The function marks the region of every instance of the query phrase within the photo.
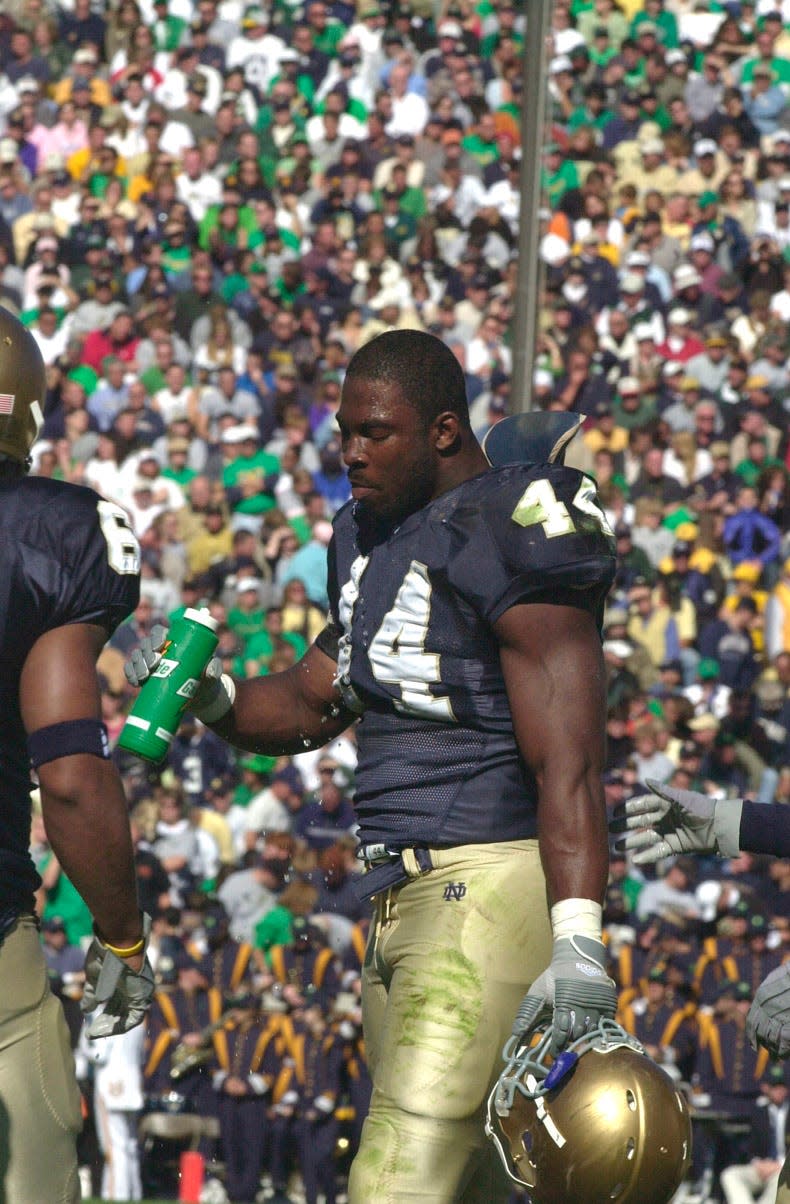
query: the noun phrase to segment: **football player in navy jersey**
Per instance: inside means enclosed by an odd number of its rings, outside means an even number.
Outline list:
[[[361,884],[376,905],[363,972],[364,1029],[374,1091],[348,1187],[351,1204],[505,1200],[509,1191],[495,1151],[484,1138],[483,1107],[499,1071],[502,1046],[514,1027],[524,1031],[537,1017],[550,1018],[555,1050],[615,1013],[615,986],[605,973],[600,923],[609,862],[603,787],[605,684],[599,629],[603,602],[614,572],[613,540],[588,477],[559,463],[558,451],[576,427],[560,414],[542,442],[494,468],[471,431],[462,370],[445,343],[423,332],[392,330],[370,341],[355,354],[347,371],[338,419],[353,498],[335,517],[329,569],[330,623],[299,663],[283,673],[237,683],[212,664],[192,707],[201,719],[239,747],[278,755],[322,745],[358,719],[355,809],[366,873]],[[155,639],[136,649],[126,667],[129,680],[139,685],[159,659]]]
[[[627,800],[615,810],[612,831],[621,836],[620,847],[631,852],[635,865],[651,864],[677,854],[715,854],[726,858],[736,857],[743,850],[783,857],[790,857],[790,815],[784,807],[737,798],[717,799],[695,791],[686,791],[648,780],[651,793]],[[770,972],[756,990],[747,1017],[746,1032],[752,1045],[765,1047],[774,1059],[790,1059],[790,960]],[[790,1204],[790,1157],[786,1157],[779,1176],[776,1204]]]
[[[29,453],[40,428],[46,387],[44,362],[32,336],[12,314],[0,308],[0,1197],[16,1204],[79,1201],[76,1149],[82,1114],[68,1032],[60,1003],[51,995],[35,914],[34,893],[40,883],[29,852],[31,817],[31,764],[37,772],[47,836],[60,863],[90,908],[95,920],[95,937],[86,956],[84,1009],[95,1013],[88,1032],[94,1037],[124,1031],[142,1020],[154,982],[145,953],[147,920],[138,910],[132,842],[122,784],[109,756],[95,664],[107,637],[135,606],[139,590],[139,547],[124,512],[90,490],[49,479],[28,478]]]

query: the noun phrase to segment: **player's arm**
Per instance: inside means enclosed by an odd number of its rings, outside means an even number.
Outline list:
[[[312,747],[319,747],[347,729],[356,716],[345,707],[335,681],[337,661],[320,646],[324,643],[331,652],[336,646],[336,636],[330,624],[298,663],[287,670],[264,677],[240,680],[222,672],[221,662],[217,657],[209,663],[198,691],[189,704],[193,714],[234,746],[250,751],[274,756],[298,753]],[[141,686],[161,659],[160,650],[168,635],[164,627],[156,626],[132,653],[124,668],[127,679],[133,686]]]
[[[289,669],[264,677],[236,681],[232,707],[218,721],[207,721],[216,732],[236,747],[267,755],[296,754],[310,747],[319,747],[346,730],[356,717],[344,706],[335,682],[337,663],[314,643],[302,659]]]
[[[56,857],[93,914],[96,935],[86,955],[83,1010],[90,1013],[103,1003],[103,1011],[92,1019],[88,1034],[93,1037],[125,1031],[141,1022],[154,991],[153,973],[144,952],[150,922],[139,913],[133,851],[125,794],[118,772],[103,750],[100,693],[95,663],[108,634],[102,626],[77,623],[53,629],[40,637],[27,656],[20,680],[20,707],[33,762],[37,767],[45,828]]]
[[[557,1047],[594,1026],[602,1016],[613,1017],[616,1005],[615,987],[604,970],[605,952],[601,939],[603,899],[608,877],[608,835],[602,777],[605,752],[605,671],[594,617],[584,609],[532,602],[512,607],[494,624],[519,750],[535,776],[538,789],[538,837],[551,910],[554,945],[551,967],[534,983],[519,1012],[518,1026],[529,1027],[542,1011],[553,1009],[554,1040]]]
[[[682,853],[712,853],[727,857],[736,857],[741,850],[783,857],[790,856],[790,818],[781,807],[762,804],[736,798],[717,799],[699,792],[683,790],[654,781],[647,780],[652,793],[629,799],[616,810],[610,829],[619,835],[625,833],[617,844],[630,853],[635,864],[650,864],[669,856]]]
[[[100,934],[116,947],[130,947],[141,938],[142,928],[137,898],[133,852],[126,800],[118,771],[110,759],[87,751],[58,756],[37,766],[46,834],[60,865],[88,905]],[[84,725],[84,736],[68,725],[88,720],[98,728],[101,721],[101,701],[95,663],[108,635],[102,627],[77,623],[53,629],[39,638],[26,659],[20,682],[21,715],[28,735],[47,744],[47,729],[51,729],[50,752],[90,743],[93,738],[90,722]]]
[[[716,799],[698,792],[682,790],[647,780],[652,793],[629,799],[616,811],[612,829],[621,836],[618,845],[630,853],[635,864],[651,864],[665,857],[683,853],[710,854],[734,858],[742,850],[781,856],[790,856],[790,818],[783,807],[737,799]],[[771,972],[758,987],[747,1017],[747,1033],[752,1044],[765,1046],[774,1057],[783,1058],[790,1056],[790,965],[789,961]]]

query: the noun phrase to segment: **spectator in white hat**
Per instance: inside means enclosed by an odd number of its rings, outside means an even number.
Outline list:
[[[692,235],[689,245],[689,256],[693,265],[700,277],[701,289],[706,292],[712,292],[716,290],[720,279],[724,273],[722,267],[715,259],[716,251],[716,245],[713,235],[707,230],[702,230]]]
[[[723,160],[719,160],[717,143],[707,137],[694,141],[692,151],[694,164],[681,175],[678,185],[679,190],[690,196],[698,196],[709,190],[717,191],[727,167]]]
[[[667,319],[667,338],[658,348],[659,354],[668,359],[672,359],[685,363],[694,356],[704,351],[704,345],[699,337],[693,331],[691,327],[692,316],[688,310],[683,307],[675,306],[669,312]]]

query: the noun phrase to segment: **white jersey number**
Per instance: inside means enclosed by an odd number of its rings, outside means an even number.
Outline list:
[[[547,539],[576,532],[576,526],[564,502],[557,498],[552,485],[547,479],[541,478],[531,482],[520,499],[511,517],[513,521],[524,527],[541,524]],[[592,518],[605,534],[613,538],[613,532],[604,512],[597,503],[594,482],[585,476],[576,493],[572,503],[576,509]]]
[[[430,620],[432,588],[425,565],[413,560],[398,592],[393,606],[385,616],[368,650],[369,659],[375,679],[383,684],[397,685],[401,692],[401,700],[395,702],[396,709],[403,713],[417,715],[440,721],[455,721],[449,698],[434,696],[428,686],[440,682],[440,656],[424,649]]]
[[[140,547],[136,536],[129,522],[128,514],[119,506],[106,500],[100,500],[97,506],[101,528],[107,544],[108,560],[111,568],[121,575],[137,575],[140,570]]]

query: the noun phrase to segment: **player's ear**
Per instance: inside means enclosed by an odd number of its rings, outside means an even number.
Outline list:
[[[439,453],[447,455],[458,449],[461,438],[461,427],[458,415],[451,411],[445,411],[437,416],[433,423],[434,445]]]

